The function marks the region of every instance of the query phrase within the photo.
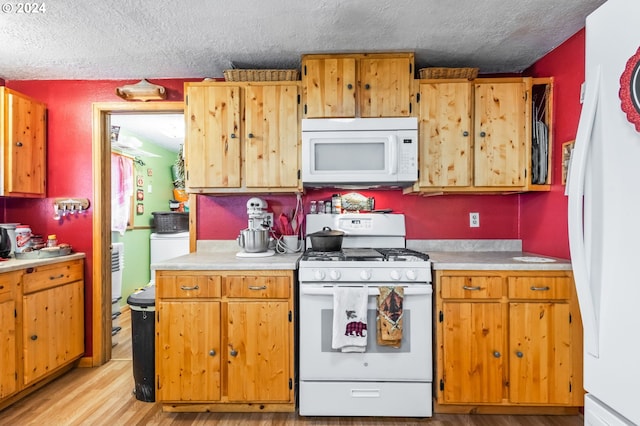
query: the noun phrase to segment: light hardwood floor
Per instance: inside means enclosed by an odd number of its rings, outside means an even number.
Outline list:
[[[498,426],[502,425],[545,426],[583,426],[582,416],[506,416],[484,415],[451,415],[437,414],[431,419],[397,418],[339,417],[301,417],[294,413],[164,413],[158,403],[139,402],[132,393],[134,385],[132,370],[130,319],[130,311],[125,311],[120,319],[123,329],[120,334],[119,343],[113,350],[113,359],[103,366],[96,368],[77,368],[38,391],[0,412],[0,425],[37,425],[56,426],[93,425],[99,426],[130,425],[198,425],[206,424],[226,426],[244,425],[253,426],[276,425],[286,426],[335,425],[365,426],[376,425],[418,425],[427,424],[435,426]]]

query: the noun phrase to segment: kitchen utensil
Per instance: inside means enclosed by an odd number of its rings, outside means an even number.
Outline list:
[[[240,233],[237,239],[239,246],[249,253],[256,253],[265,252],[268,250],[269,242],[269,229],[245,229],[240,231]]]
[[[328,252],[333,251],[341,251],[343,238],[345,234],[343,231],[333,230],[329,227],[325,226],[322,230],[308,235],[313,251],[324,251]]]
[[[0,231],[0,258],[6,258],[10,256],[11,250],[11,241],[7,229],[1,226]]]

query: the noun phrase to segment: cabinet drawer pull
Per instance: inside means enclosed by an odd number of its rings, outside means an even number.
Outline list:
[[[50,276],[49,278],[50,280],[54,280],[59,279],[64,277],[64,274],[60,274],[56,276]]]
[[[30,339],[34,341],[38,339],[38,336],[37,335],[33,335],[29,337],[31,338]]]
[[[180,288],[185,291],[198,290],[199,290],[199,286],[197,285],[191,287],[187,286],[181,286]]]
[[[532,286],[531,285],[530,290],[535,291],[549,291],[550,289],[550,287],[548,286],[540,287]]]
[[[480,291],[481,289],[481,287],[479,286],[466,286],[467,285],[463,286],[464,291],[465,290],[472,291]]]
[[[265,285],[261,286],[249,286],[247,287],[251,290],[257,290],[255,291],[262,290],[266,290],[267,288],[267,286]]]

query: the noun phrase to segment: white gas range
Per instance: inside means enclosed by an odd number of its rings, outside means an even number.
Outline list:
[[[300,364],[299,413],[304,416],[375,416],[428,417],[432,415],[432,302],[431,265],[426,254],[405,249],[405,219],[402,214],[319,214],[306,216],[307,235],[327,227],[345,232],[341,252],[314,252],[312,247],[304,253],[299,263],[299,336]],[[365,330],[366,348],[364,352],[344,352],[333,348],[335,289],[341,287],[365,287],[367,291],[366,324]],[[386,288],[401,288],[401,338],[396,347],[380,344],[377,335],[378,295]]]

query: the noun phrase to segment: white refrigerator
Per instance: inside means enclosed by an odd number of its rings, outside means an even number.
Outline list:
[[[586,19],[586,77],[582,110],[570,167],[568,182],[569,205],[568,210],[570,251],[584,328],[584,386],[587,393],[585,400],[585,425],[640,425],[640,0],[609,0]]]

